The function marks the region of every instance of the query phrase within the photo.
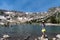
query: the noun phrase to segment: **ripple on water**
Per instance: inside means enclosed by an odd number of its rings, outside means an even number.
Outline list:
[[[35,24],[34,25],[32,24],[22,24],[20,25],[12,25],[12,27],[8,27],[0,26],[0,37],[5,34],[7,34],[11,36],[13,38],[17,37],[15,38],[19,39],[17,38],[23,39],[29,35],[34,38],[34,37],[39,36],[41,36],[42,32],[41,34],[41,27],[43,26]],[[53,36],[57,34],[58,33],[60,33],[60,27],[58,26],[46,26],[47,33],[45,33],[49,36]]]

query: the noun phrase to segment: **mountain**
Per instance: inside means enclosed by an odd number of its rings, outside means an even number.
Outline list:
[[[12,19],[17,18],[18,16],[27,19],[27,22],[29,19],[33,18],[32,20],[35,22],[35,21],[37,21],[37,20],[41,20],[41,17],[43,19],[43,17],[50,16],[50,17],[46,18],[49,19],[51,21],[45,20],[46,22],[50,22],[53,23],[54,22],[54,23],[58,23],[58,22],[60,23],[60,7],[53,7],[53,8],[49,8],[49,10],[45,12],[22,12],[22,11],[15,11],[15,10],[2,10],[0,9],[0,15],[6,16],[7,15],[10,16]],[[52,15],[51,17],[50,15]],[[39,18],[39,19],[38,18]],[[34,20],[33,19],[34,19]],[[35,20],[36,19],[36,20]],[[35,20],[35,21],[34,20]]]

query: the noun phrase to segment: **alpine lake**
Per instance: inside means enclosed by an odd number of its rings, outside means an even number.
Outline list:
[[[29,39],[29,40],[33,40],[33,39],[41,36],[42,35],[41,28],[42,30],[42,26],[38,24],[21,24],[19,25],[12,25],[8,27],[2,26],[0,24],[0,38],[2,38],[2,36],[6,34],[10,36],[11,37],[10,40],[23,40],[27,37],[30,36]],[[46,30],[46,35],[51,38],[54,37],[56,37],[57,34],[60,34],[60,26],[45,26]]]

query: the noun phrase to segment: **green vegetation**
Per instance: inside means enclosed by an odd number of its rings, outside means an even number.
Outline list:
[[[54,23],[59,24],[60,22],[60,15],[59,11],[57,15],[57,13],[49,18],[49,22],[47,19],[48,23]]]
[[[4,15],[4,12],[0,11],[0,15]]]
[[[51,16],[50,18],[50,22],[53,23],[57,23],[57,22],[54,16]]]
[[[57,12],[56,14],[50,17],[45,20],[44,21],[48,23],[59,24],[60,22],[60,12]],[[30,21],[25,23],[31,23],[29,24],[36,23],[41,23],[41,21],[33,20]],[[57,13],[58,13],[58,14],[57,15]],[[49,21],[48,22],[48,20],[49,20]]]

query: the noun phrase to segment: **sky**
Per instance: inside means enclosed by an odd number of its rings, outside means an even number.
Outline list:
[[[0,9],[9,10],[13,10],[26,12],[43,12],[48,10],[49,8],[56,7],[60,6],[60,0],[0,0]]]

